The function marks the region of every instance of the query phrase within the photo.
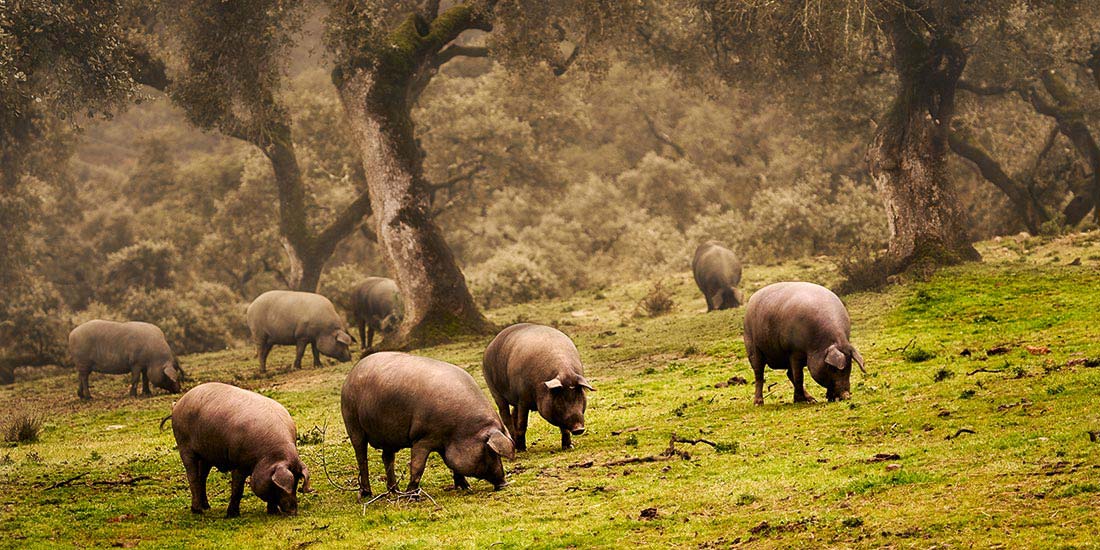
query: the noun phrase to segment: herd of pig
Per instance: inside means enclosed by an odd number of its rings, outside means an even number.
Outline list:
[[[411,448],[407,491],[417,491],[429,455],[435,451],[452,472],[455,488],[468,490],[467,476],[485,480],[499,490],[506,484],[502,460],[525,450],[528,416],[534,410],[560,430],[562,449],[572,448],[572,436],[585,433],[586,391],[595,390],[585,377],[580,355],[571,338],[552,327],[525,323],[508,326],[491,341],[484,354],[482,372],[497,412],[469,373],[457,366],[425,357],[393,352],[371,353],[375,331],[389,336],[402,323],[403,309],[397,286],[389,279],[371,277],[352,292],[352,313],[365,355],[348,373],[340,394],[341,414],[358,463],[360,497],[372,496],[368,465],[368,446],[381,451],[388,491],[397,491],[394,463],[396,451]],[[269,513],[296,514],[298,482],[303,492],[311,492],[309,470],[297,454],[295,422],[283,406],[268,397],[226,384],[210,382],[196,385],[175,402],[169,418],[190,486],[192,512],[200,513],[209,508],[205,485],[211,468],[231,472],[231,494],[227,515],[237,517],[246,479]],[[829,289],[807,282],[780,282],[755,291],[747,303],[742,333],[755,378],[754,404],[762,405],[765,367],[785,371],[793,386],[795,402],[813,401],[803,386],[803,370],[807,367],[830,401],[848,399],[853,361],[863,370],[863,359],[849,341],[850,319],[842,302]],[[148,323],[93,320],[76,327],[69,335],[69,356],[79,375],[79,397],[90,400],[89,373],[130,374],[130,396],[136,396],[139,379],[147,396],[150,384],[179,394],[184,373],[160,329]],[[329,300],[315,293],[269,290],[247,308],[246,316],[262,370],[273,345],[296,345],[295,368],[299,368],[307,345],[311,347],[315,367],[323,354],[343,362],[351,360],[350,346],[355,340]],[[734,253],[713,240],[698,247],[692,262],[693,274],[710,311],[741,306],[744,297],[738,287],[742,268]]]

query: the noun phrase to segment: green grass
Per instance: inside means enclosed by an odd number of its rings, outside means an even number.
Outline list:
[[[351,363],[259,376],[252,351],[243,348],[182,358],[188,373],[198,381],[221,380],[260,391],[284,403],[299,424],[301,454],[313,472],[316,494],[303,496],[296,518],[267,517],[261,502],[246,492],[241,519],[224,519],[229,478],[215,473],[210,480],[212,510],[202,517],[190,514],[186,481],[170,432],[156,426],[170,410],[172,395],[130,400],[123,377],[92,376],[93,403],[78,401],[74,373],[51,369],[0,390],[6,411],[43,411],[46,416],[38,442],[0,446],[0,545],[19,547],[145,546],[150,547],[596,547],[651,546],[780,548],[793,547],[1093,547],[1099,545],[1100,446],[1085,432],[1100,429],[1100,370],[1091,359],[1099,357],[1100,233],[1089,233],[1051,241],[1006,239],[980,244],[986,262],[944,270],[927,282],[845,297],[853,318],[853,340],[867,360],[868,375],[854,374],[851,402],[793,405],[790,384],[779,371],[768,371],[766,403],[756,408],[739,327],[744,309],[707,313],[688,273],[662,277],[674,303],[671,313],[653,318],[635,316],[636,304],[654,286],[651,280],[588,292],[564,300],[518,305],[487,313],[499,325],[521,319],[555,325],[574,337],[598,391],[590,395],[587,434],[575,439],[577,449],[560,452],[556,430],[533,417],[529,451],[508,464],[511,486],[497,493],[482,481],[466,494],[443,491],[451,480],[439,457],[432,457],[422,485],[438,502],[376,502],[366,507],[330,484],[321,466],[322,447],[334,482],[351,485],[355,460],[339,418],[338,391]],[[745,294],[778,280],[836,281],[836,272],[827,261],[747,267]],[[418,351],[465,367],[478,379],[485,338]],[[676,444],[689,457],[609,466],[605,463],[635,457],[661,456],[673,435],[716,442],[717,446]],[[289,366],[292,349],[278,348],[270,365]],[[747,378],[750,385],[720,384],[735,376]],[[372,455],[372,476],[382,472],[378,453]],[[824,390],[808,382],[808,392],[822,400]],[[876,453],[895,453],[901,458],[872,461]],[[913,348],[928,356],[914,363]],[[1078,256],[1082,266],[1065,265]]]

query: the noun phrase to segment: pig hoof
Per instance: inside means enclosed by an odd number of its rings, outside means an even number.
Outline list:
[[[571,450],[575,448],[575,445],[571,444],[567,445],[563,445],[562,447],[562,450]]]
[[[755,399],[754,400],[754,405],[759,406],[764,404],[764,400],[761,398],[757,398]]]

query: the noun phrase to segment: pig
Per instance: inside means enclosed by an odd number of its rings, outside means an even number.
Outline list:
[[[226,517],[238,517],[246,478],[255,494],[267,504],[267,514],[281,513],[294,516],[297,512],[297,483],[302,480],[302,493],[312,492],[309,470],[300,459],[296,446],[296,426],[286,409],[279,403],[257,393],[222,383],[211,382],[198,385],[185,394],[174,404],[171,415],[172,428],[182,462],[186,470],[191,497],[191,512],[200,514],[210,507],[207,497],[207,477],[212,467],[232,473],[230,500]]]
[[[803,387],[803,367],[808,366],[812,378],[826,390],[826,398],[831,401],[850,399],[850,377],[853,358],[864,371],[864,359],[850,343],[850,319],[844,304],[833,292],[819,285],[803,282],[782,282],[766,286],[752,295],[746,308],[743,336],[747,354],[755,376],[754,404],[763,404],[763,386],[765,365],[777,370],[785,370],[794,387],[794,402],[814,402]]]
[[[352,292],[351,305],[353,319],[359,331],[361,344],[367,349],[372,349],[375,330],[386,336],[393,333],[403,321],[403,303],[396,284],[392,279],[377,277],[369,277]]]
[[[573,448],[571,436],[585,433],[586,389],[594,391],[584,376],[582,363],[577,349],[570,338],[558,330],[547,326],[525,323],[508,326],[496,336],[486,349],[483,361],[483,375],[500,412],[500,416],[512,435],[517,450],[526,451],[526,435],[529,413],[533,408],[546,420],[560,429],[562,450]]]
[[[320,353],[344,363],[351,360],[350,345],[354,340],[347,330],[344,322],[328,299],[315,293],[291,291],[269,291],[262,294],[249,305],[246,312],[247,321],[254,342],[257,346],[261,372],[265,372],[268,354],[274,345],[296,345],[296,353],[293,368],[300,369],[306,345],[311,345],[314,367],[321,367]]]
[[[143,395],[151,395],[149,383],[172,393],[179,393],[184,374],[162,331],[154,325],[142,322],[117,322],[102,320],[92,320],[79,325],[71,331],[68,337],[68,353],[70,361],[78,372],[78,395],[81,399],[90,400],[89,376],[92,371],[110,374],[130,374],[130,397],[137,397],[137,383],[141,379]]]
[[[466,475],[487,481],[498,490],[507,485],[501,457],[513,459],[515,455],[514,445],[489,401],[466,371],[449,363],[397,352],[383,352],[366,356],[349,372],[341,392],[341,413],[358,462],[360,497],[372,496],[368,470],[368,445],[382,451],[388,491],[396,491],[397,485],[394,470],[395,453],[400,449],[411,448],[409,491],[417,491],[429,453],[437,452],[452,472],[455,488],[469,490]]]
[[[692,268],[695,281],[705,297],[708,312],[738,307],[743,301],[743,295],[737,287],[741,280],[742,272],[742,265],[733,252],[716,241],[711,240],[701,245],[696,249],[692,262]]]

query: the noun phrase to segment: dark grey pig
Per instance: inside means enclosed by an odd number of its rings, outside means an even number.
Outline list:
[[[295,514],[297,510],[297,482],[302,479],[302,493],[311,492],[309,471],[300,459],[296,446],[296,426],[286,409],[276,401],[256,393],[222,383],[204,383],[190,390],[174,405],[171,416],[173,432],[188,479],[191,496],[191,512],[200,513],[209,508],[206,483],[211,468],[232,472],[231,491],[227,517],[240,516],[240,502],[247,477],[254,493],[267,504],[267,513]]]
[[[514,458],[514,445],[488,400],[468,373],[455,365],[427,358],[402,353],[384,352],[365,357],[349,372],[341,393],[342,416],[358,462],[360,496],[368,497],[372,495],[368,471],[368,445],[382,451],[388,490],[396,490],[397,482],[394,472],[395,453],[400,449],[411,448],[409,492],[418,489],[429,453],[437,452],[452,471],[455,488],[469,489],[465,475],[488,481],[498,490],[506,484],[501,457]]]
[[[320,353],[343,362],[352,360],[349,348],[354,339],[346,330],[346,325],[328,299],[315,293],[290,291],[268,291],[256,298],[248,307],[246,316],[253,340],[257,346],[261,371],[266,371],[267,356],[274,345],[296,345],[294,368],[300,368],[306,345],[311,345],[314,367],[321,366]]]
[[[142,394],[151,395],[149,383],[173,393],[179,393],[183,373],[161,330],[152,324],[141,322],[117,322],[101,320],[93,320],[82,324],[72,330],[68,338],[68,355],[79,375],[78,397],[90,400],[89,375],[92,371],[109,374],[130,374],[130,396],[136,396],[139,378],[142,383]]]
[[[381,332],[384,336],[393,333],[400,325],[403,320],[403,304],[396,284],[392,279],[377,277],[369,277],[352,292],[351,305],[353,319],[359,331],[361,344],[367,349],[372,349],[375,330]]]
[[[572,449],[571,435],[581,435],[585,432],[586,389],[594,390],[583,375],[583,366],[577,349],[569,337],[556,329],[546,326],[523,323],[510,326],[500,332],[488,346],[483,359],[483,373],[489,389],[498,407],[501,417],[513,436],[517,450],[526,450],[526,436],[529,412],[535,408],[544,419],[560,429],[562,449]]]
[[[741,282],[742,266],[734,253],[716,241],[709,241],[696,248],[692,263],[692,268],[695,281],[705,297],[708,311],[727,309],[740,306],[743,300],[742,292],[735,287]]]
[[[814,402],[805,391],[803,383],[803,367],[808,366],[812,378],[827,390],[826,396],[829,401],[849,399],[850,395],[850,377],[853,358],[863,370],[864,362],[858,351],[849,343],[850,323],[848,312],[839,298],[831,291],[818,285],[804,282],[783,282],[766,286],[752,295],[748,303],[744,320],[744,340],[747,354],[755,376],[755,405],[763,404],[764,365],[780,370],[785,370],[794,387],[794,402]]]

